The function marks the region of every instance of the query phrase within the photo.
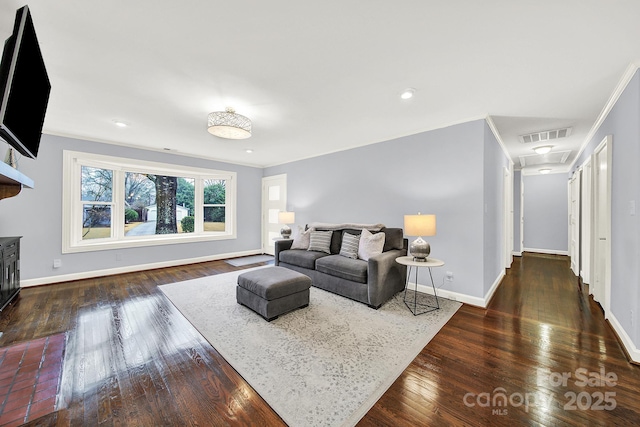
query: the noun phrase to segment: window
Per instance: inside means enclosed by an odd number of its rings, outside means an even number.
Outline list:
[[[221,239],[231,239],[236,237],[235,221],[236,173],[173,165],[69,151],[64,151],[63,212],[63,253],[109,249]]]

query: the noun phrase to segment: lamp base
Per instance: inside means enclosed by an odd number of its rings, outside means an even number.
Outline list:
[[[280,232],[283,239],[290,239],[292,231],[290,227],[288,225],[284,225],[281,229]]]
[[[413,257],[413,261],[420,262],[426,262],[427,258],[430,253],[430,244],[424,240],[420,237],[419,237],[411,243],[409,247],[410,253]]]

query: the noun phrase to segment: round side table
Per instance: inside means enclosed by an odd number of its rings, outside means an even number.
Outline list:
[[[405,284],[404,301],[406,305],[414,315],[424,314],[439,309],[439,302],[432,274],[432,268],[440,267],[446,264],[442,261],[434,258],[429,258],[425,261],[414,261],[413,256],[405,256],[401,257],[397,257],[395,261],[408,267],[408,272]],[[434,293],[436,304],[435,306],[424,303],[420,303],[417,301],[418,271],[420,267],[426,267],[428,269]],[[412,302],[413,306],[407,301],[407,290],[409,283],[409,278],[414,267],[415,269],[414,275],[415,279],[415,286],[414,297]],[[422,309],[419,313],[418,309]]]

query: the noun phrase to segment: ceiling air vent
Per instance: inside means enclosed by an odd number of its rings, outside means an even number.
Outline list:
[[[571,133],[572,127],[567,127],[569,128],[564,128],[533,133],[519,136],[521,142],[526,143],[533,143],[544,142],[564,138],[568,137]]]

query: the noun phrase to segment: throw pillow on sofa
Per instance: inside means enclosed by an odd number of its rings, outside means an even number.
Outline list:
[[[348,233],[345,232],[342,237],[342,242],[340,251],[339,255],[349,258],[356,259],[358,258],[358,250],[359,246],[360,236]]]
[[[331,254],[330,247],[333,231],[317,231],[315,230],[310,232],[310,242],[308,250],[311,251],[323,252]]]
[[[298,233],[295,237],[292,243],[291,249],[297,249],[308,250],[310,243],[310,239],[311,229],[306,230],[306,231],[301,228],[303,227],[298,227]]]
[[[385,241],[385,234],[381,232],[379,233],[373,234],[369,231],[364,228],[360,236],[358,252],[358,257],[366,261],[371,257],[382,253]]]

